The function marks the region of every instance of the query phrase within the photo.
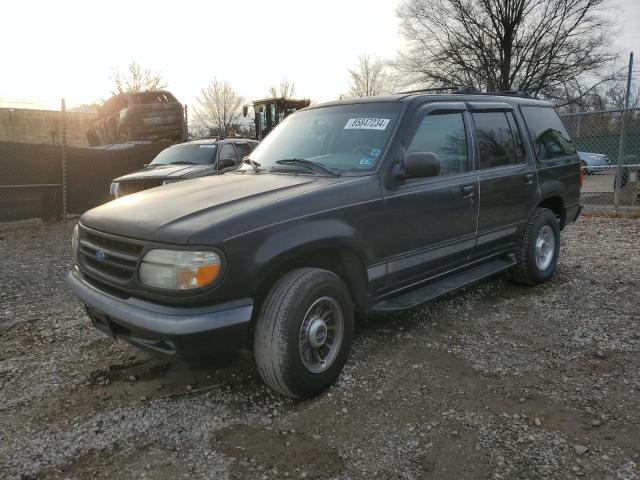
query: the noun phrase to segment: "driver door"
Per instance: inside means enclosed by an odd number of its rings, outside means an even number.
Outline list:
[[[385,290],[393,291],[467,263],[475,245],[479,203],[479,188],[477,176],[473,168],[469,121],[464,102],[431,102],[418,109],[406,130],[404,138],[405,153],[418,152],[430,152],[436,154],[440,162],[440,171],[437,176],[399,180],[388,179],[383,189],[384,211],[387,235],[386,239],[387,273]]]

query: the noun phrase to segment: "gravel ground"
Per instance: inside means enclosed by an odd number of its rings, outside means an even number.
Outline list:
[[[640,220],[589,218],[570,226],[563,234],[561,257],[556,278],[535,288],[520,287],[501,276],[404,314],[375,318],[358,324],[352,355],[338,383],[318,399],[296,403],[273,394],[262,385],[249,355],[207,371],[190,371],[178,364],[159,362],[123,342],[115,342],[93,329],[66,285],[71,225],[29,222],[0,227],[0,478],[82,478],[341,479],[588,478],[599,479],[640,479]]]

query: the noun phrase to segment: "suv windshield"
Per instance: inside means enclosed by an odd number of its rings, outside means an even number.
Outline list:
[[[216,146],[215,144],[198,144],[194,145],[178,145],[167,148],[158,154],[150,164],[150,166],[177,164],[208,164],[212,163],[214,157]]]
[[[297,160],[310,161],[338,172],[370,170],[375,167],[399,117],[402,108],[399,103],[371,103],[331,106],[300,111],[290,116],[274,129],[252,153],[250,159],[264,169],[285,170]],[[252,169],[249,164],[242,169]],[[316,173],[322,171],[315,168]]]

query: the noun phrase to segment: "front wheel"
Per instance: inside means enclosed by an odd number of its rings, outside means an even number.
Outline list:
[[[332,272],[314,268],[302,268],[290,271],[278,280],[267,296],[257,320],[254,341],[255,358],[261,377],[270,388],[292,398],[308,398],[319,394],[336,380],[348,357],[353,335],[353,306],[348,289],[342,280]]]
[[[523,234],[518,261],[512,271],[512,277],[516,282],[528,285],[536,285],[550,278],[555,272],[560,250],[560,230],[558,220],[553,212],[546,208],[537,208],[529,220]]]

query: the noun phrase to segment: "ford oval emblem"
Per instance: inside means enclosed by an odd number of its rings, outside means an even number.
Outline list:
[[[95,257],[97,261],[102,262],[105,260],[106,256],[105,252],[101,250],[97,250],[95,253]]]

